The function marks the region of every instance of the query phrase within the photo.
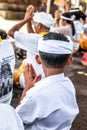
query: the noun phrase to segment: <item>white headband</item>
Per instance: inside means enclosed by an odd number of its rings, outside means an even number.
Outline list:
[[[81,10],[78,8],[76,9],[71,9],[70,12],[79,12]]]
[[[43,40],[43,38],[40,38],[38,42],[38,50],[43,52],[50,53],[54,54],[52,53],[57,54],[71,54],[73,51],[73,42],[70,40],[69,42],[65,41],[55,40]]]
[[[61,15],[60,17],[65,20],[73,21],[72,20],[72,19]]]

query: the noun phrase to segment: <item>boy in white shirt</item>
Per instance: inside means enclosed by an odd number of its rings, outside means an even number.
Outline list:
[[[40,39],[39,38],[38,44],[39,56],[36,56],[37,61],[40,65],[41,62],[45,75],[45,78],[41,80],[41,75],[36,75],[32,65],[30,64],[26,65],[25,72],[24,71],[25,81],[25,87],[22,94],[19,104],[16,110],[23,121],[26,130],[70,130],[73,121],[78,113],[79,112],[78,107],[76,100],[76,95],[74,86],[69,78],[64,76],[64,68],[72,63],[73,44],[70,38],[58,33],[49,33],[45,35]]]

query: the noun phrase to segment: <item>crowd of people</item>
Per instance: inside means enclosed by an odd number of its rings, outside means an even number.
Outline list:
[[[64,69],[69,66],[72,62],[72,58],[74,54],[79,52],[84,55],[83,50],[86,55],[87,47],[87,28],[86,13],[79,8],[71,8],[70,3],[66,3],[65,8],[57,8],[54,13],[54,15],[46,13],[46,5],[43,10],[43,6],[36,12],[33,5],[29,5],[26,10],[25,14],[24,19],[15,25],[7,32],[0,30],[0,47],[1,49],[0,58],[0,114],[0,128],[4,130],[36,130],[70,130],[73,122],[79,112],[78,104],[76,98],[76,94],[75,87],[70,79],[64,75]],[[11,36],[14,40],[15,44],[17,47],[26,51],[26,57],[23,61],[21,65],[18,69],[15,69],[15,52],[13,47],[9,40]],[[15,109],[11,105],[12,96],[13,88],[13,84],[20,86],[23,90],[22,94],[19,101],[18,105]],[[19,31],[26,23],[27,33],[21,32]],[[4,127],[2,127],[3,123],[1,122],[5,122]],[[8,119],[9,116],[9,121]]]

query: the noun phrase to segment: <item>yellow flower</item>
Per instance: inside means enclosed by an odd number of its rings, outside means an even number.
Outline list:
[[[2,42],[2,39],[0,35],[0,42]]]

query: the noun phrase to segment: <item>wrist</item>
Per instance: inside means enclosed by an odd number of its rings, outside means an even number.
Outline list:
[[[25,90],[27,91],[35,85],[32,83],[30,84],[25,84]]]

